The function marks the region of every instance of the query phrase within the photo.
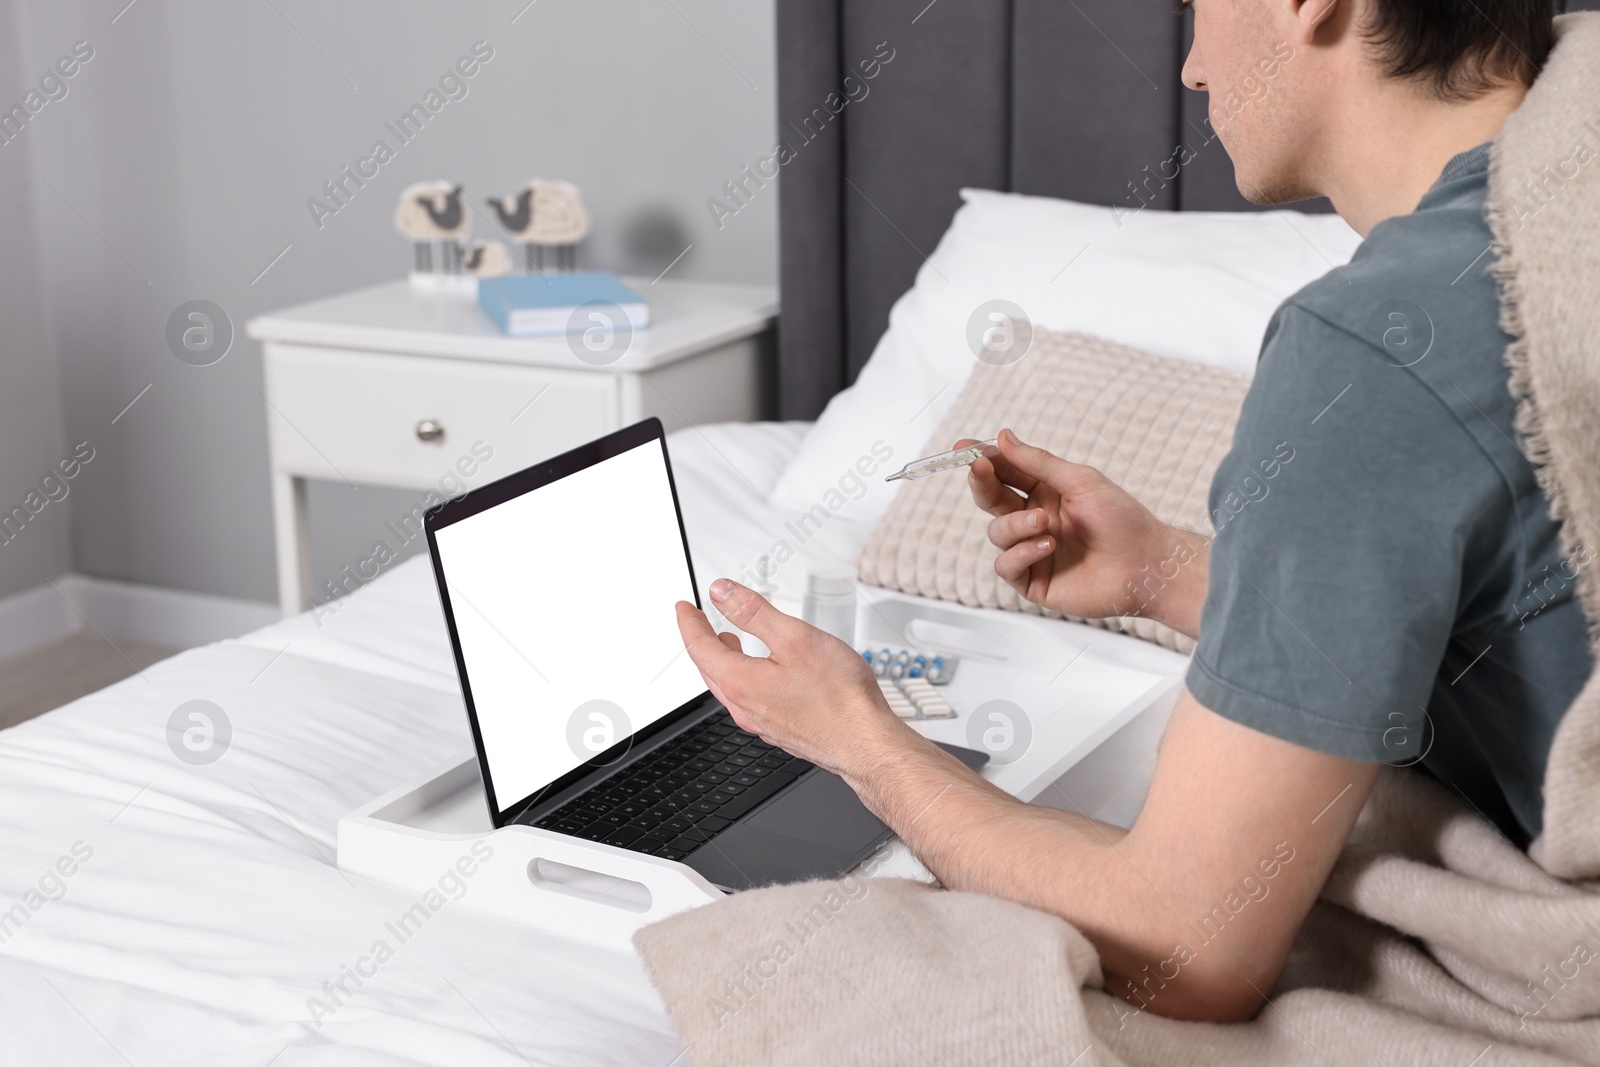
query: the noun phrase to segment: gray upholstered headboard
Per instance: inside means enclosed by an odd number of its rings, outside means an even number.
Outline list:
[[[1231,163],[1211,132],[1204,95],[1183,89],[1179,75],[1187,44],[1189,18],[1167,0],[778,0],[779,135],[786,147],[780,184],[781,288],[779,407],[784,418],[814,418],[832,395],[855,379],[887,324],[888,312],[949,224],[964,185],[1085,201],[1182,210],[1238,210],[1249,206],[1235,190]],[[1555,0],[1560,9],[1600,6],[1600,0]],[[1194,154],[1181,168],[1171,162],[1179,144]]]

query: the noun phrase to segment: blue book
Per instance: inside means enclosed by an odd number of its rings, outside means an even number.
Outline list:
[[[629,329],[638,330],[649,326],[649,313],[646,301],[611,272],[578,272],[503,276],[478,280],[479,304],[504,332],[513,336],[532,336],[580,332],[598,326],[612,331],[622,327],[623,323],[609,321],[616,313],[602,314],[606,309],[596,308],[585,314],[577,314],[581,306],[599,301],[619,308]]]

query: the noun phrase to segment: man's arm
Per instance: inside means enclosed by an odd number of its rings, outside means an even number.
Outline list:
[[[1293,940],[1332,866],[1375,779],[1376,766],[1329,757],[1242,727],[1203,708],[1185,690],[1165,735],[1149,796],[1131,831],[1075,814],[1017,803],[932,745],[892,744],[845,777],[947,887],[989,893],[1062,916],[1096,944],[1108,990],[1159,1015],[1226,1022],[1254,1017],[1282,970]]]
[[[680,603],[679,620],[692,658],[741,726],[844,777],[947,887],[990,893],[1059,915],[1079,928],[1099,950],[1108,990],[1160,1015],[1221,1021],[1249,1018],[1257,1012],[1284,965],[1290,945],[1340,850],[1375,778],[1376,766],[1326,756],[1232,723],[1204,709],[1185,692],[1172,716],[1144,809],[1129,832],[1079,815],[1023,804],[992,786],[891,715],[868,668],[848,646],[786,615],[738,584],[723,580],[713,585],[712,597],[726,618],[773,649],[770,659],[745,658],[732,640],[719,640],[698,610]]]

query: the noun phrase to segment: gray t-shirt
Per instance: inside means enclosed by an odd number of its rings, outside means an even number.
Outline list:
[[[1460,791],[1522,846],[1540,831],[1544,773],[1554,730],[1593,667],[1573,580],[1584,561],[1562,558],[1557,529],[1516,431],[1485,210],[1488,145],[1455,156],[1412,213],[1378,223],[1350,262],[1304,288],[1280,308],[1269,325],[1231,449],[1217,473],[1208,498],[1216,531],[1200,641],[1186,681],[1199,703],[1231,720],[1318,751],[1357,760],[1422,766]]]

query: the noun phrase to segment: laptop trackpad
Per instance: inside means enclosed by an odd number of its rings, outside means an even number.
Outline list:
[[[839,776],[823,771],[817,771],[777,798],[765,808],[745,821],[745,825],[828,847],[852,852],[865,847],[883,834],[885,827],[860,801],[852,789]]]
[[[716,885],[731,890],[817,878],[839,877],[854,868],[889,831],[864,806],[844,781],[831,773],[815,771],[756,813],[730,827],[706,846],[695,851],[684,861]]]

